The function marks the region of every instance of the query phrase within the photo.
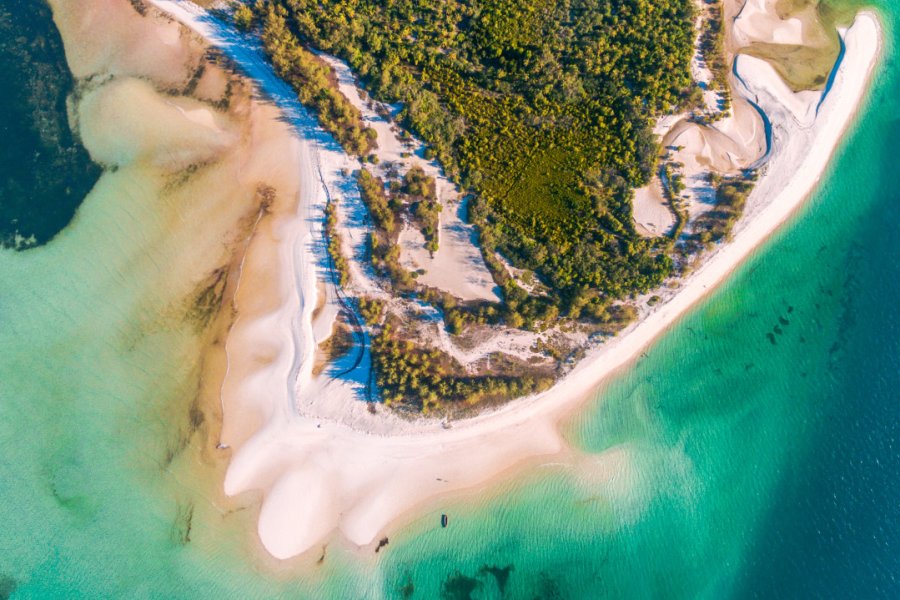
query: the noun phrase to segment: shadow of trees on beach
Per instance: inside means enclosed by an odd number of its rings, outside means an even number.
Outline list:
[[[320,126],[316,117],[300,103],[294,90],[278,76],[266,59],[261,42],[256,36],[239,32],[230,24],[190,3],[178,2],[179,6],[192,13],[198,22],[212,28],[215,37],[212,41],[232,64],[235,70],[251,79],[255,84],[256,99],[275,105],[281,112],[280,121],[289,125],[302,141],[307,142],[301,149],[301,159],[309,163],[318,188],[310,203],[309,212],[305,220],[314,234],[306,247],[294,250],[308,252],[314,259],[317,278],[331,286],[341,308],[354,330],[354,349],[340,357],[328,366],[327,375],[351,383],[363,399],[369,400],[372,396],[370,340],[358,314],[355,301],[346,297],[340,287],[328,253],[323,224],[327,202],[339,202],[347,217],[349,226],[357,228],[367,227],[370,221],[368,212],[360,197],[352,171],[324,173],[319,154],[325,152],[343,156],[343,149],[334,137]],[[363,259],[366,246],[365,240],[357,240],[353,249],[358,259]],[[336,182],[333,188],[327,182]]]

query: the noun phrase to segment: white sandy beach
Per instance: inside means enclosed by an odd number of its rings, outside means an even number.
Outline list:
[[[772,125],[772,151],[732,241],[714,251],[698,269],[633,326],[590,354],[567,376],[549,391],[445,428],[437,420],[405,421],[382,409],[374,416],[348,394],[346,383],[314,384],[309,376],[316,339],[311,316],[318,297],[315,246],[325,197],[313,165],[317,151],[320,161],[333,160],[317,149],[315,139],[298,138],[296,154],[284,158],[296,162],[301,178],[297,216],[279,230],[279,264],[267,272],[276,278],[277,308],[254,314],[245,300],[267,282],[249,268],[239,284],[236,301],[239,317],[228,338],[229,372],[223,385],[224,423],[221,442],[233,452],[224,487],[229,495],[255,490],[264,493],[257,531],[266,549],[276,558],[290,558],[342,536],[354,546],[368,546],[407,513],[438,496],[487,484],[518,465],[567,450],[558,430],[559,420],[583,403],[602,379],[627,364],[726,277],[797,210],[814,189],[863,100],[880,53],[881,33],[877,15],[864,11],[844,34],[846,50],[827,98],[819,105],[820,94],[795,95],[782,83],[772,67],[759,59],[741,56],[736,69],[747,89],[739,90],[764,110]],[[170,0],[153,2],[218,45],[266,88],[276,86],[254,52],[229,39],[192,4]],[[759,27],[744,27],[744,34],[760,35]],[[251,247],[247,259],[252,268],[254,251]],[[616,466],[628,459],[616,454]]]

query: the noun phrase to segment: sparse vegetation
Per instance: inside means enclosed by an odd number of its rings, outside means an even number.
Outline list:
[[[299,101],[316,112],[323,127],[333,135],[348,153],[363,157],[376,147],[375,138],[362,123],[359,111],[339,92],[333,71],[325,62],[303,47],[297,39],[287,28],[285,18],[286,12],[284,8],[275,4],[269,4],[264,10],[263,46],[278,75],[292,85],[297,92]]]
[[[371,327],[377,326],[381,321],[384,310],[384,304],[381,300],[374,298],[361,297],[358,301],[359,309],[360,314],[366,323]]]
[[[705,61],[713,76],[710,88],[718,92],[724,101],[724,106],[721,113],[726,113],[730,106],[731,100],[730,89],[727,79],[729,69],[724,46],[724,32],[722,0],[706,0],[705,9],[707,16],[704,23],[700,39],[700,50]]]
[[[399,231],[396,212],[401,208],[395,199],[388,199],[383,180],[372,175],[364,168],[358,172],[357,181],[363,201],[366,205],[373,222],[373,230],[370,234],[369,243],[372,263],[377,273],[388,278],[393,287],[399,291],[411,291],[416,283],[410,273],[399,264],[400,249],[396,242]]]
[[[337,217],[335,205],[330,201],[325,210],[326,214],[325,231],[327,243],[327,248],[334,272],[340,286],[344,287],[349,283],[350,279],[349,264],[342,251],[342,246],[339,234],[337,230]]]
[[[399,335],[394,325],[389,322],[373,340],[372,352],[378,388],[386,404],[394,406],[406,406],[425,413],[459,410],[496,400],[503,400],[539,391],[552,384],[552,377],[545,375],[470,375],[451,357],[437,349],[415,344]]]
[[[320,374],[328,364],[333,362],[346,355],[354,346],[355,342],[352,329],[347,323],[345,314],[341,313],[336,321],[335,321],[331,335],[318,346],[319,357],[313,369],[314,376]]]
[[[401,190],[410,206],[412,215],[420,225],[422,233],[426,241],[426,249],[433,255],[438,249],[438,239],[439,217],[442,208],[437,198],[434,178],[426,175],[421,167],[415,166],[408,171],[404,178]]]
[[[233,20],[237,28],[243,31],[249,31],[253,25],[255,16],[253,10],[248,5],[239,3],[235,8],[233,14]]]
[[[672,240],[679,240],[689,219],[688,211],[683,202],[682,195],[685,189],[684,179],[681,171],[683,164],[668,161],[664,161],[660,169],[660,179],[662,183],[664,195],[669,202],[671,208],[675,216],[675,225],[670,236]]]
[[[735,224],[742,214],[748,195],[752,191],[756,177],[756,173],[749,173],[743,176],[735,178],[714,177],[712,182],[716,189],[716,206],[698,217],[693,223],[693,234],[688,241],[688,250],[697,251],[718,242],[729,238]]]

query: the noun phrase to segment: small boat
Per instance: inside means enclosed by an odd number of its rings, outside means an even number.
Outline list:
[[[446,528],[448,524],[448,517],[446,514],[442,514],[441,517],[441,524],[442,528]]]

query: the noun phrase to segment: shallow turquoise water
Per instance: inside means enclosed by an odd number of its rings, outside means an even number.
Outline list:
[[[103,227],[122,218],[115,195],[95,193],[70,229],[47,247],[24,254],[0,252],[0,588],[0,597],[252,597],[419,598],[816,597],[867,598],[900,596],[898,403],[900,392],[900,244],[895,233],[900,219],[900,177],[891,147],[900,144],[900,73],[892,47],[867,110],[820,189],[795,222],[758,253],[718,292],[658,342],[638,364],[598,392],[597,399],[569,424],[569,436],[590,458],[577,466],[546,465],[499,485],[484,498],[445,504],[414,522],[366,565],[338,551],[330,553],[314,578],[275,575],[250,559],[246,530],[218,515],[206,481],[183,478],[190,465],[168,464],[164,457],[177,442],[196,374],[191,331],[166,317],[174,294],[152,270],[124,278],[131,253],[155,253],[152,241],[136,239],[141,213],[124,228]],[[899,9],[885,1],[882,7],[894,40]],[[439,513],[449,513],[452,526],[440,529]],[[185,515],[193,510],[192,527],[186,541]],[[105,256],[102,247],[117,247],[121,254]]]

